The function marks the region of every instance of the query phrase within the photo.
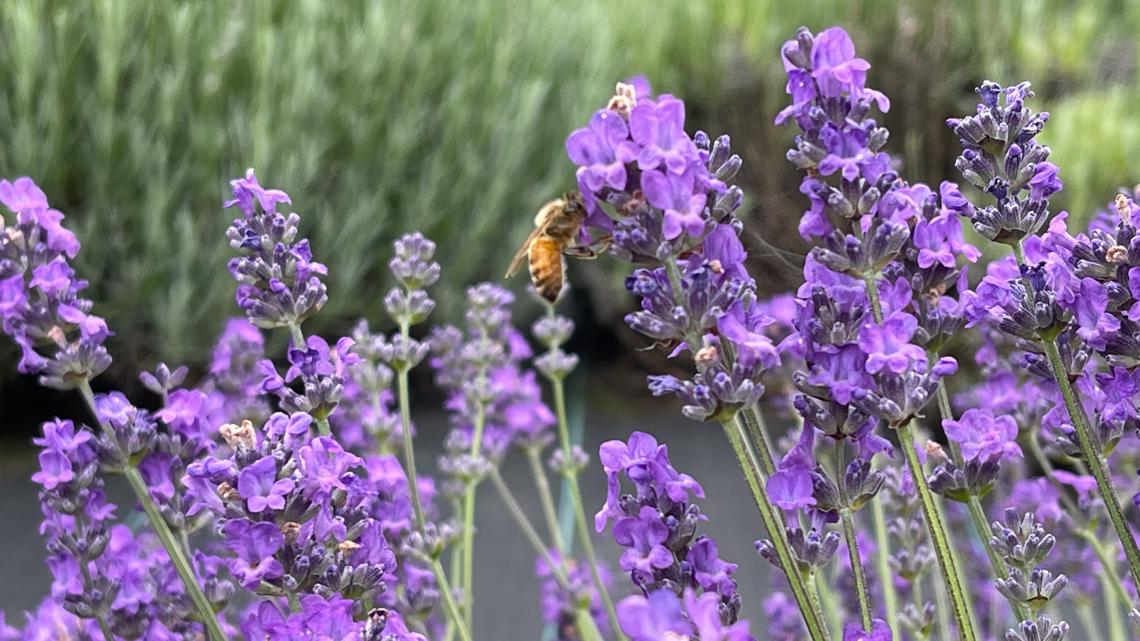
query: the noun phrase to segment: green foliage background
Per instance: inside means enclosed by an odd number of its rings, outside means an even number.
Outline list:
[[[330,265],[330,304],[313,329],[337,330],[361,314],[379,318],[390,240],[405,230],[421,229],[438,241],[445,270],[441,316],[456,313],[464,284],[498,276],[538,205],[572,183],[572,168],[561,151],[563,138],[609,96],[615,81],[638,72],[689,102],[691,125],[731,132],[746,161],[743,177],[760,232],[771,244],[795,251],[794,220],[803,206],[783,157],[789,134],[770,125],[784,98],[779,46],[802,23],[816,29],[842,23],[873,66],[870,84],[893,97],[891,148],[910,179],[951,179],[955,146],[941,120],[973,107],[972,87],[985,77],[1008,83],[1030,78],[1039,90],[1039,107],[1055,114],[1046,135],[1067,186],[1061,201],[1080,219],[1139,176],[1129,160],[1139,141],[1137,53],[1140,8],[1130,2],[1049,0],[956,2],[723,0],[719,1],[500,0],[167,2],[6,0],[0,11],[0,176],[33,175],[85,242],[78,266],[91,283],[97,306],[118,333],[112,350],[121,365],[199,360],[233,307],[224,232],[231,215],[220,208],[230,179],[253,165],[264,184],[289,190],[318,257]]]

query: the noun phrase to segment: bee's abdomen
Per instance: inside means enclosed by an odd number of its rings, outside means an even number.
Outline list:
[[[559,243],[553,239],[543,236],[534,240],[529,250],[529,267],[533,283],[536,289],[542,297],[554,303],[563,288],[563,269],[561,247]]]

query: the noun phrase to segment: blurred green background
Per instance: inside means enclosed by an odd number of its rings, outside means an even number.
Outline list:
[[[1067,184],[1059,203],[1080,219],[1110,199],[1116,187],[1136,181],[1128,153],[1140,147],[1138,48],[1140,6],[1124,1],[902,2],[897,0],[784,2],[775,0],[579,2],[491,0],[203,2],[5,0],[0,15],[0,176],[33,175],[84,242],[78,268],[92,282],[91,296],[117,333],[111,346],[120,381],[158,360],[200,363],[226,315],[234,314],[224,231],[232,215],[220,208],[231,178],[254,166],[264,184],[289,190],[318,257],[330,266],[330,305],[313,322],[312,331],[340,332],[358,315],[380,318],[390,240],[406,230],[420,229],[439,242],[445,277],[438,289],[442,317],[455,317],[464,285],[499,276],[541,202],[573,184],[573,168],[563,155],[563,139],[609,97],[615,82],[638,72],[689,103],[689,127],[730,133],[746,163],[739,179],[747,190],[751,242],[765,287],[792,287],[796,271],[773,257],[771,247],[803,253],[794,225],[804,205],[794,170],[783,160],[790,133],[771,124],[785,100],[778,48],[803,23],[815,29],[842,23],[872,66],[870,84],[892,97],[890,148],[911,180],[953,179],[957,147],[942,120],[973,109],[973,87],[987,77],[1007,84],[1029,78],[1038,90],[1037,107],[1054,113],[1045,138]],[[612,266],[574,264],[577,306],[618,334],[627,299],[604,294],[613,287]],[[4,344],[0,380],[14,376],[13,352]]]

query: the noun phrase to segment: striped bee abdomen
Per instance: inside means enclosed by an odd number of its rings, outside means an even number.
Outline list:
[[[536,289],[542,297],[551,302],[556,301],[563,287],[563,261],[561,244],[553,238],[543,235],[533,241],[528,251],[530,273]]]

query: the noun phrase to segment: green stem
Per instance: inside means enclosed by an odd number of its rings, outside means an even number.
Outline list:
[[[858,544],[853,518],[849,509],[844,508],[840,510],[841,519],[848,549],[859,607],[862,626],[865,631],[870,632],[872,627],[872,615],[870,599]]]
[[[435,576],[446,614],[451,623],[448,627],[449,631],[455,629],[462,641],[471,641],[471,635],[467,626],[463,624],[459,608],[454,599],[451,586],[447,579],[444,569],[438,559],[432,558],[430,562],[432,571]]]
[[[820,590],[820,574],[813,571],[807,581],[810,585],[809,595],[813,608],[823,617],[827,618],[827,628],[841,633],[843,627],[840,610],[834,592],[830,590]]]
[[[870,633],[872,626],[872,614],[869,594],[853,518],[848,505],[846,487],[844,476],[844,455],[843,444],[842,440],[836,440],[834,460],[836,471],[836,482],[839,490],[841,507],[839,511],[848,551],[863,630]]]
[[[818,603],[814,602],[806,583],[806,578],[794,558],[784,532],[783,521],[767,497],[759,463],[746,445],[745,432],[738,421],[723,421],[722,426],[743,471],[754,501],[773,544],[780,565],[783,569],[794,599],[800,610],[810,638],[814,641],[825,641],[829,639],[828,629],[823,625]]]
[[[189,561],[183,554],[177,540],[149,494],[146,483],[136,468],[128,466],[124,474],[139,500],[155,532],[166,550],[194,605],[207,631],[207,635],[211,640],[222,641],[226,639],[212,606],[203,592]]]
[[[526,450],[528,462],[535,482],[547,527],[554,547],[563,555],[564,560],[567,555],[567,551],[563,542],[549,482],[541,458],[541,451],[536,447],[531,447]]]
[[[1108,596],[1105,600],[1105,606],[1108,622],[1109,635],[1112,641],[1125,641],[1126,637],[1122,618],[1114,598]],[[1112,594],[1112,588],[1110,580],[1106,575],[1101,574],[1099,578],[1103,592],[1107,595]]]
[[[1102,578],[1108,581],[1106,595],[1110,595],[1120,603],[1115,604],[1106,602],[1106,608],[1111,609],[1121,606],[1127,607],[1130,602],[1130,598],[1115,567],[1116,562],[1105,547],[1098,539],[1094,531],[1086,527],[1077,531],[1077,535],[1088,543],[1102,566]]]
[[[478,480],[469,478],[466,482],[464,502],[462,540],[461,548],[463,555],[462,587],[465,604],[463,611],[466,625],[471,629],[473,622],[474,583],[473,578],[474,554],[475,508]],[[476,400],[472,442],[470,453],[473,459],[481,455],[481,448],[486,419],[486,409],[482,400]],[[479,380],[483,379],[485,375],[484,370],[480,369]]]
[[[288,327],[290,331],[294,346],[300,347],[305,345],[305,338],[299,324],[297,323],[290,323]]]
[[[565,396],[564,383],[560,376],[547,377],[552,386],[561,447],[566,466],[564,476],[566,484],[569,488],[574,510],[575,525],[591,574],[592,579],[606,611],[609,622],[614,634],[619,641],[625,641],[626,637],[622,633],[614,604],[601,578],[595,550],[592,543],[590,529],[585,516],[577,475],[578,471],[572,463],[572,452]]]
[[[426,522],[419,488],[410,415],[410,399],[407,367],[399,367],[397,373],[397,390],[401,424],[405,470],[414,516],[416,530],[422,535],[426,535]],[[452,630],[456,630],[463,641],[470,641],[469,627],[464,625],[444,570],[438,559],[432,558],[430,563],[444,604],[445,614],[449,620],[449,635]],[[401,322],[401,333],[406,339],[410,330],[407,322]]]
[[[581,641],[605,641],[593,618],[588,609],[580,607],[575,611],[575,619],[580,637]]]
[[[890,568],[890,552],[888,532],[884,506],[880,496],[876,496],[871,502],[872,518],[877,547],[876,556],[876,568],[882,588],[885,609],[888,625],[891,630],[893,639],[901,639],[898,623],[898,615],[899,609],[897,592],[894,583],[893,574]]]
[[[762,470],[766,477],[770,477],[777,472],[772,451],[767,435],[767,431],[762,414],[758,407],[754,407],[744,408],[741,412],[747,431],[758,453]]]
[[[1086,598],[1081,598],[1077,603],[1076,607],[1078,618],[1086,632],[1085,638],[1090,639],[1094,639],[1101,631],[1101,626],[1097,623],[1095,614],[1091,606],[1090,600]]]
[[[129,483],[161,543],[166,551],[190,598],[206,631],[207,637],[213,641],[225,641],[227,638],[221,627],[211,604],[202,590],[189,559],[182,550],[178,540],[161,514],[150,495],[148,487],[135,466],[129,465],[123,472]],[[90,412],[99,423],[104,432],[110,433],[110,428],[102,422],[96,408],[94,394],[87,380],[83,380],[78,389]]]
[[[909,470],[919,495],[927,527],[953,612],[960,639],[964,641],[976,641],[977,637],[969,611],[968,601],[961,580],[961,576],[950,545],[948,533],[940,512],[933,495],[927,484],[923,467],[916,451],[913,433],[914,421],[895,426]]]
[[[563,572],[562,565],[554,560],[549,551],[549,547],[541,538],[534,526],[521,507],[513,493],[503,479],[497,469],[491,469],[490,476],[493,484],[515,522],[536,551],[543,559],[551,570],[551,574],[561,588],[570,593],[571,589],[567,578]]]
[[[898,623],[898,597],[889,561],[890,545],[884,508],[881,497],[877,496],[872,501],[872,514],[877,548],[876,566],[883,592],[888,624],[892,632],[892,638],[901,639]],[[878,323],[882,323],[883,317],[876,277],[866,277],[865,282],[873,318]]]
[[[1088,420],[1077,398],[1055,342],[1042,339],[1041,344],[1044,349],[1055,379],[1060,389],[1075,431],[1082,454],[1096,483],[1116,533],[1122,544],[1134,584],[1140,586],[1140,550],[1124,516],[1107,466],[1102,456],[1093,442]]]

